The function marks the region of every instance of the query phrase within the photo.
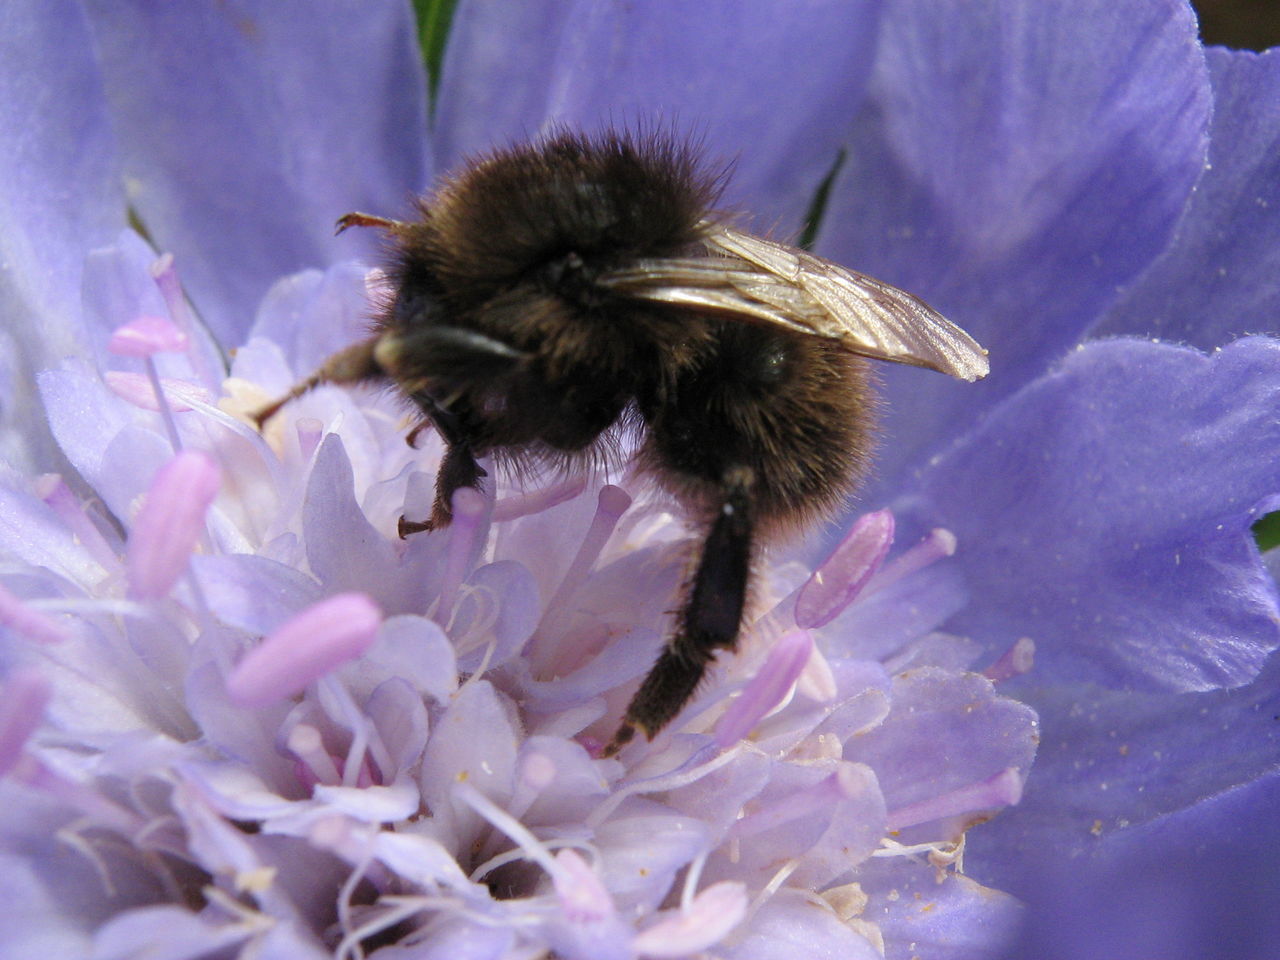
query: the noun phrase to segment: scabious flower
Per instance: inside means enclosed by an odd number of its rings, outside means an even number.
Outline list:
[[[1261,920],[1273,865],[1239,843],[1274,788],[1278,598],[1248,526],[1275,503],[1280,345],[1232,336],[1274,328],[1277,177],[1276,57],[1201,50],[1182,2],[1056,3],[817,2],[780,24],[775,8],[462,4],[457,8],[429,135],[424,80],[405,8],[389,1],[302,15],[282,7],[67,3],[16,4],[1,31],[2,162],[5,469],[0,478],[0,879],[11,907],[0,933],[5,955],[340,957],[998,956],[1021,911],[1010,891],[1032,906],[1020,957],[1123,955],[1158,927],[1114,906],[1161,898],[1186,905],[1164,956],[1245,955],[1263,936],[1196,940],[1198,890]],[[688,556],[690,529],[639,477],[544,478],[461,496],[449,531],[397,541],[395,518],[428,505],[439,442],[407,447],[401,407],[369,391],[321,389],[286,407],[260,436],[243,416],[358,335],[367,315],[368,238],[327,238],[333,217],[354,208],[390,214],[466,153],[561,122],[585,126],[658,116],[690,122],[714,156],[740,156],[728,199],[784,232],[796,230],[819,182],[834,172],[817,249],[924,295],[992,349],[994,375],[977,388],[889,369],[887,442],[861,514],[826,542],[766,556],[745,640],[671,730],[608,761],[594,755],[662,641]]]

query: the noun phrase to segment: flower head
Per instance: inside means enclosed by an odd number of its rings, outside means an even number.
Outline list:
[[[1171,855],[1163,872],[1139,855],[1146,839],[1186,850],[1224,824],[1248,823],[1275,763],[1277,591],[1248,530],[1276,501],[1276,341],[1231,337],[1275,328],[1274,136],[1276,58],[1202,50],[1182,0],[991,5],[823,0],[780,25],[773,11],[669,3],[588,11],[559,3],[459,5],[428,134],[426,87],[404,4],[370,3],[300,20],[282,4],[83,7],[69,3],[17,5],[2,80],[3,456],[0,478],[0,875],[18,921],[0,927],[6,952],[105,957],[145,955],[593,957],[997,955],[1019,912],[1009,889],[1031,905],[1030,955],[1123,953],[1122,919],[1081,930],[1071,904],[1126,903],[1109,889],[1181,891],[1270,868],[1224,841],[1221,861]],[[667,501],[632,476],[506,480],[458,503],[448,532],[397,540],[396,517],[426,513],[439,441],[410,450],[397,404],[362,390],[319,389],[285,408],[260,435],[243,416],[361,334],[368,308],[368,240],[327,236],[334,216],[355,208],[389,214],[465,155],[548,127],[673,117],[701,131],[711,156],[740,157],[727,199],[783,233],[798,231],[828,177],[818,252],[922,294],[992,349],[993,377],[975,389],[900,370],[885,373],[889,438],[860,513],[828,538],[764,557],[747,633],[670,731],[606,760],[595,754],[666,635],[692,532]]]

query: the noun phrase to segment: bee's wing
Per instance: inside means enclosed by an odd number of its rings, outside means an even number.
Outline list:
[[[602,279],[605,284],[640,298],[738,315],[805,333],[839,340],[849,351],[875,358],[931,368],[968,381],[985,377],[989,369],[986,353],[969,335],[911,294],[803,251],[717,225],[708,225],[706,241],[710,257],[644,260]]]

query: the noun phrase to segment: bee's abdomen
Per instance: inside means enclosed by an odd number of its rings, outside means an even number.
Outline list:
[[[753,478],[753,510],[762,527],[800,525],[835,510],[869,468],[874,433],[874,400],[866,362],[820,338],[738,323],[721,327],[714,351],[696,368],[678,379],[668,403],[648,416],[649,435],[642,455],[644,463],[679,494],[697,502],[712,502],[724,487],[726,472],[747,467]]]

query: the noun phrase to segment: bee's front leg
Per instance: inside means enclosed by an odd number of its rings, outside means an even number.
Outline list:
[[[448,526],[452,519],[452,495],[462,487],[479,488],[481,479],[487,475],[476,459],[474,449],[474,430],[470,428],[465,404],[459,403],[447,408],[423,393],[413,398],[424,411],[445,443],[445,452],[436,476],[435,496],[430,517],[424,521],[412,521],[401,515],[398,522],[398,533],[401,540],[414,533],[434,531]]]

